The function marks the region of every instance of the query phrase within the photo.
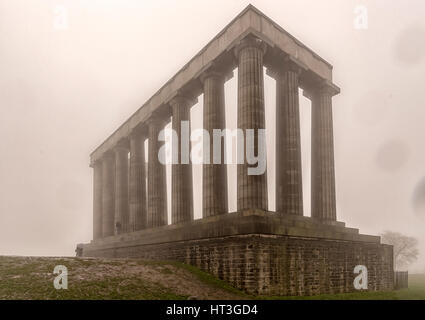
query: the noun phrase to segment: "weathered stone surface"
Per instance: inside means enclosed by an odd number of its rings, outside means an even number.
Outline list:
[[[264,88],[263,63],[263,56],[265,52],[265,45],[261,40],[252,37],[243,40],[236,49],[235,53],[238,61],[238,107],[237,120],[238,128],[243,130],[245,135],[244,144],[244,151],[247,147],[246,140],[246,129],[254,129],[254,154],[256,157],[259,153],[258,142],[259,137],[258,133],[258,129],[265,129]],[[246,152],[244,152],[244,158],[242,164],[238,164],[237,169],[237,206],[238,210],[253,209],[257,209],[268,210],[267,184],[267,176],[266,169],[263,174],[253,175],[248,175],[248,169],[250,166],[246,157]]]
[[[177,142],[173,141],[173,147],[177,147],[177,150],[173,150],[173,153],[176,157],[176,164],[173,160],[172,169],[172,204],[172,224],[193,220],[193,208],[192,167],[190,159],[190,152],[191,148],[190,143],[190,108],[192,105],[192,100],[182,96],[177,96],[170,102],[172,109],[172,128],[178,135],[172,139],[177,138]],[[189,125],[188,131],[186,136],[183,136],[182,127],[182,121],[186,121]],[[182,140],[187,142],[187,146],[182,146]],[[187,152],[181,152],[183,148]]]
[[[160,149],[164,142],[158,140],[159,133],[163,128],[165,124],[164,121],[155,117],[150,120],[148,124],[149,130],[149,140],[148,144],[149,148],[148,157],[148,207],[147,224],[149,228],[165,225],[167,224],[167,201],[166,178],[166,170],[165,165],[160,163],[158,159],[158,154]]]
[[[97,161],[93,167],[93,239],[97,239],[102,238],[102,233],[103,235],[102,228],[103,228],[102,223],[102,161]]]
[[[312,92],[312,127],[311,131],[312,137],[312,143],[311,180],[312,178],[311,189],[311,213],[312,217],[325,221],[336,221],[336,215],[335,175],[334,160],[333,128],[332,107],[332,89],[326,85],[323,85],[316,90]]]
[[[143,229],[147,227],[147,212],[146,189],[145,159],[145,153],[144,138],[143,134],[138,131],[132,133],[130,140],[130,176],[129,187],[130,191],[129,198],[130,213],[129,222],[130,225],[129,232]]]
[[[282,65],[277,72],[276,79],[276,179],[276,211],[288,214],[303,215],[302,175],[301,154],[299,103],[299,75],[301,71],[298,67],[293,65],[289,62],[282,61]]]
[[[228,63],[226,72],[234,69],[233,59],[230,58],[231,52],[230,48],[234,46],[243,38],[250,34],[254,35],[266,42],[269,48],[273,47],[287,54],[308,68],[308,79],[312,74],[332,82],[332,66],[306,46],[253,6],[249,5],[228,25],[197,54],[174,76],[146,102],[123,124],[95,150],[91,154],[92,164],[123,138],[127,137],[133,129],[146,120],[155,112],[159,111],[166,103],[182,89],[196,85],[197,77],[210,67],[211,63],[219,57]]]
[[[225,148],[224,139],[221,139],[221,154],[215,161],[213,143],[214,145],[214,129],[225,129],[225,111],[224,88],[224,82],[225,78],[223,74],[219,72],[210,71],[203,75],[202,80],[204,89],[203,122],[203,127],[209,134],[210,139],[209,144],[209,163],[203,163],[203,217],[206,217],[219,214],[227,213],[228,209],[227,186],[227,167],[225,164]]]
[[[107,153],[102,161],[102,233],[103,237],[111,236],[114,235],[114,224],[115,202],[115,162],[114,155],[110,153]]]
[[[84,249],[84,255],[90,256],[115,257],[137,257],[158,260],[175,260],[191,264],[211,273],[237,287],[253,294],[268,295],[310,295],[328,293],[339,293],[355,291],[353,284],[354,276],[354,267],[359,264],[364,265],[368,268],[368,290],[389,290],[393,289],[392,247],[375,243],[274,235],[247,234],[243,235],[218,237],[185,241],[150,244],[139,246],[125,246],[113,248],[105,248],[92,251]]]
[[[380,244],[380,237],[364,235],[336,220],[334,156],[333,149],[332,96],[340,91],[332,82],[332,67],[250,5],[91,155],[91,164],[94,168],[94,189],[93,242],[77,246],[77,254],[85,256],[130,257],[181,261],[195,265],[253,294],[286,295],[306,295],[353,291],[354,265],[364,264],[369,270],[369,290],[385,290],[393,288],[393,275],[392,247]],[[203,219],[193,220],[192,168],[190,162],[190,109],[197,97],[204,92],[204,127],[213,137],[213,129],[223,129],[225,125],[224,106],[224,75],[238,66],[238,126],[244,133],[244,152],[247,148],[247,130],[254,130],[253,157],[266,150],[258,148],[259,130],[265,129],[263,66],[273,74],[277,82],[277,163],[276,192],[277,212],[267,212],[267,173],[249,175],[248,169],[252,169],[245,151],[237,172],[237,212],[227,213],[227,186],[225,165],[205,164],[203,170]],[[298,88],[302,88],[312,101],[312,217],[303,217]],[[157,139],[170,115],[171,106],[172,125],[178,140],[173,149],[172,182],[172,224],[168,226],[167,215],[166,164],[160,163],[158,156],[164,142]],[[148,124],[149,149],[147,210],[145,190],[144,146],[139,130]],[[187,137],[183,136],[182,121],[188,121]],[[130,141],[130,162],[128,158],[128,141]],[[182,152],[182,141],[187,144]]]
[[[337,223],[334,225],[324,224],[314,218],[291,215],[283,215],[271,212],[267,212],[256,210],[249,210],[241,212],[235,212],[223,215],[211,216],[203,219],[191,221],[184,224],[172,225],[167,225],[151,229],[147,229],[136,232],[107,237],[93,241],[92,244],[98,247],[114,247],[134,245],[141,245],[174,241],[182,241],[205,238],[227,236],[243,234],[261,234],[284,235],[303,237],[344,240],[362,242],[372,242],[379,243],[380,237],[359,234],[357,229],[344,227],[343,223]]]
[[[392,246],[382,245],[379,237],[358,234],[358,230],[344,227],[342,222],[331,225],[321,223],[316,219],[293,215],[284,215],[256,210],[252,210],[222,215],[218,215],[177,225],[171,225],[103,238],[79,247],[82,256],[112,257],[136,257],[159,260],[176,260],[191,264],[213,274],[239,288],[253,294],[282,295],[310,295],[322,293],[340,293],[353,291],[354,267],[359,264],[365,265],[368,269],[369,290],[389,290],[393,288],[393,275]]]
[[[119,145],[115,149],[115,224],[115,233],[118,234],[128,232],[129,224],[129,214],[128,191],[128,147]]]

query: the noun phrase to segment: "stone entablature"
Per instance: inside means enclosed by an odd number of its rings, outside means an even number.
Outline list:
[[[237,65],[233,55],[233,50],[243,38],[250,34],[254,35],[265,42],[269,50],[264,59],[264,66],[269,67],[274,66],[277,55],[289,56],[291,60],[304,67],[305,71],[301,77],[300,87],[307,89],[311,82],[322,80],[328,83],[332,84],[332,66],[295,38],[253,6],[249,5],[175,75],[145,103],[123,124],[95,150],[91,153],[91,163],[93,163],[122,139],[127,138],[133,129],[150,118],[152,114],[160,109],[164,109],[171,99],[182,91],[188,91],[198,96],[202,91],[202,86],[200,82],[201,75],[213,64],[218,64],[226,70],[233,70]]]

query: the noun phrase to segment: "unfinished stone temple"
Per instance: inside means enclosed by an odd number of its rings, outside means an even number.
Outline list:
[[[355,267],[360,264],[367,268],[368,290],[391,290],[393,286],[393,247],[381,244],[378,236],[365,235],[337,220],[335,187],[332,97],[341,91],[332,81],[332,66],[251,5],[244,10],[91,154],[91,166],[94,170],[93,240],[89,243],[77,245],[77,255],[88,257],[134,257],[147,259],[179,261],[194,265],[249,293],[263,295],[309,295],[327,293],[340,293],[354,291]],[[172,164],[171,225],[167,220],[166,167],[158,160],[158,152],[164,143],[157,135],[171,119],[172,127],[180,135],[180,121],[190,121],[190,109],[196,102],[199,95],[203,94],[203,127],[212,134],[212,129],[225,129],[224,84],[238,67],[237,125],[242,129],[265,129],[264,79],[263,66],[276,81],[276,194],[276,212],[268,211],[267,174],[248,175],[246,161],[237,165],[237,212],[228,212],[227,171],[225,164],[203,164],[202,219],[194,220],[192,174],[191,164]],[[303,206],[299,109],[299,87],[312,102],[311,125],[312,143],[311,180],[311,217],[303,216]],[[145,166],[145,143],[148,138],[148,166]]]

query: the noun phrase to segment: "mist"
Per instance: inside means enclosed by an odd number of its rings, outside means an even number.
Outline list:
[[[73,255],[77,243],[89,242],[92,238],[92,170],[89,166],[89,154],[126,120],[190,59],[250,3],[246,1],[138,1],[134,0],[48,1],[0,0],[0,133],[1,137],[0,184],[0,255]],[[399,1],[369,0],[365,5],[368,15],[367,29],[355,28],[356,8],[364,3],[357,1],[320,0],[265,1],[250,2],[333,66],[333,80],[341,89],[341,93],[333,98],[337,217],[351,227],[359,228],[361,233],[378,235],[388,229],[418,238],[420,254],[418,261],[408,269],[412,272],[425,272],[425,95],[423,90],[425,77],[425,4],[422,0]],[[265,77],[269,209],[274,210],[275,87],[273,78]],[[300,94],[303,183],[305,215],[310,215],[310,102]],[[226,124],[229,129],[236,129],[237,69],[233,78],[226,83]],[[202,165],[193,165],[195,219],[201,217]],[[236,211],[236,166],[229,165],[229,210]],[[202,95],[191,111],[192,130],[202,126],[202,100]],[[170,188],[170,171],[168,167],[167,177]]]

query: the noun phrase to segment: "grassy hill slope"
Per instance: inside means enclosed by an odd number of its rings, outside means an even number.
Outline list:
[[[156,262],[133,259],[102,259],[59,257],[18,257],[0,256],[0,299],[189,299],[253,299],[260,298],[248,295],[232,287],[226,283],[194,267],[180,263],[172,262]],[[367,292],[309,297],[260,297],[264,299],[407,299],[425,299],[425,275],[410,275],[409,284],[409,289],[389,292]],[[56,276],[53,272],[56,265],[65,265],[68,270],[68,290],[56,290],[53,285],[53,281]]]

